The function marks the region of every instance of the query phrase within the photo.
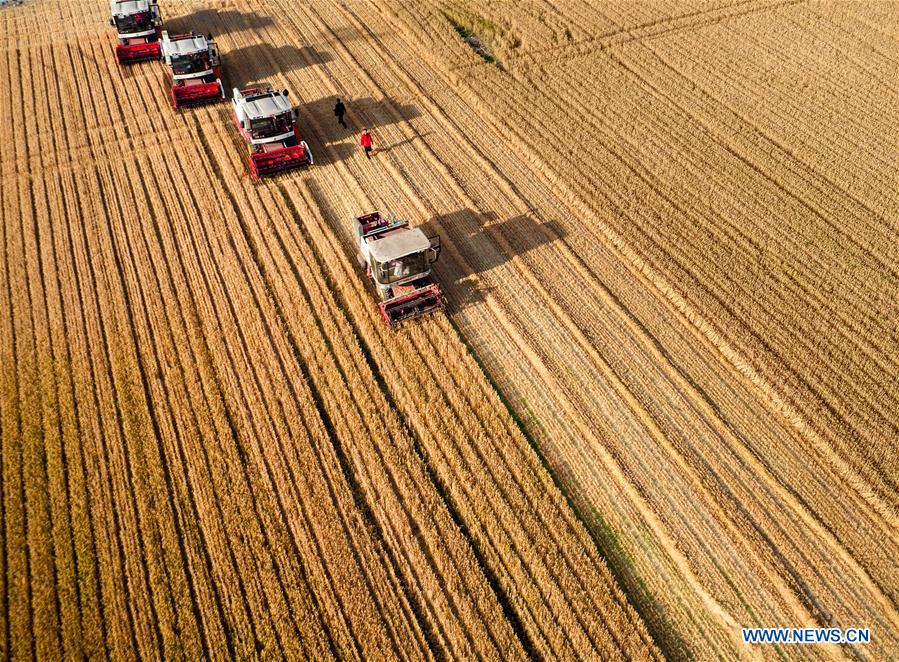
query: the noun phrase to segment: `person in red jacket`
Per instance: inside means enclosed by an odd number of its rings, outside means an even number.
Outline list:
[[[360,144],[363,148],[366,156],[370,161],[372,149],[372,137],[370,131],[367,129],[362,132]]]

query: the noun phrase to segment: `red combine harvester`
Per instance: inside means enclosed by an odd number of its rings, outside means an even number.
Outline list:
[[[249,165],[253,179],[313,164],[313,155],[306,142],[301,140],[298,131],[295,112],[288,100],[288,91],[277,92],[266,82],[258,87],[244,90],[234,89],[232,102],[235,119],[241,134],[249,147]]]
[[[211,35],[205,36],[192,33],[171,36],[163,30],[161,37],[161,52],[162,62],[166,65],[170,83],[170,98],[175,109],[224,100],[225,94],[221,80],[220,59],[217,47]]]
[[[445,308],[446,300],[442,290],[431,278],[431,264],[437,260],[441,249],[439,237],[427,237],[420,228],[411,228],[405,220],[389,219],[378,211],[353,219],[360,250],[358,256],[359,261],[373,281],[381,299],[379,310],[383,319],[390,325]]]
[[[162,23],[157,0],[111,0],[111,13],[110,24],[116,28],[119,42],[116,47],[116,56],[119,64],[125,64],[158,59],[160,52],[159,41]]]

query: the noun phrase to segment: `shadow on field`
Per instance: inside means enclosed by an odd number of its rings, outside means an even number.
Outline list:
[[[364,128],[373,129],[374,149],[373,156],[425,137],[427,133],[419,134],[391,144],[382,144],[377,129],[420,116],[419,109],[410,104],[396,103],[388,99],[377,100],[367,97],[352,99],[341,97],[348,111],[344,119],[348,128],[341,127],[334,115],[334,105],[337,101],[337,95],[324,97],[305,103],[301,101],[296,107],[297,115],[300,119],[300,131],[303,131],[304,118],[313,118],[316,126],[314,133],[316,140],[333,151],[328,161],[333,163],[352,155],[353,150],[342,147],[345,142],[354,147],[359,147],[359,137]],[[395,119],[395,115],[399,115],[399,120]]]
[[[336,144],[340,141],[351,140],[354,144],[358,143],[360,132],[365,128],[374,130],[375,153],[388,151],[404,142],[410,142],[427,134],[413,137],[399,143],[384,145],[380,144],[376,129],[400,122],[404,122],[420,116],[420,112],[415,105],[398,103],[387,99],[376,100],[370,97],[354,99],[341,97],[347,109],[345,119],[347,130],[339,125],[332,111],[337,99],[337,95],[320,98],[300,105],[297,108],[301,120],[304,115],[314,117],[319,125],[321,133],[319,137],[324,144]]]
[[[224,68],[233,86],[242,88],[250,81],[264,81],[277,74],[304,68],[310,65],[332,60],[330,53],[319,51],[311,46],[297,47],[289,44],[277,46],[265,44],[254,44],[223,52]]]
[[[458,309],[484,301],[489,290],[476,275],[486,273],[504,264],[514,257],[564,238],[566,231],[555,221],[540,221],[526,213],[501,221],[491,212],[481,213],[468,208],[433,217],[421,226],[427,235],[439,235],[445,244],[451,241],[453,246],[463,257],[470,268],[464,272],[451,273],[439,260],[434,270],[444,287],[452,292],[452,306]]]
[[[244,12],[228,9],[221,10],[211,9],[202,9],[192,13],[172,18],[164,17],[167,30],[171,33],[181,33],[191,31],[205,33],[209,32],[225,34],[250,30],[256,30],[272,26],[274,22],[271,17],[254,12]]]
[[[347,131],[348,136],[346,141],[338,142],[333,142],[329,144],[317,146],[313,153],[316,163],[321,165],[331,163],[335,163],[349,159],[357,152],[361,155],[363,154],[361,147],[356,144],[358,138],[349,131]],[[342,130],[339,126],[337,130]]]

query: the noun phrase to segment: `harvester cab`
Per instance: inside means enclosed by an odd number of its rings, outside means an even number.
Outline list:
[[[360,249],[358,260],[372,280],[381,298],[379,309],[382,318],[390,325],[445,308],[446,300],[441,288],[432,280],[431,266],[438,258],[441,250],[439,237],[429,237],[419,228],[411,228],[406,221],[388,218],[378,211],[355,218],[354,225]]]
[[[288,100],[288,90],[276,91],[268,83],[245,90],[234,89],[232,102],[236,123],[249,148],[249,166],[254,179],[292,169],[312,165],[313,157],[307,143],[300,140],[296,119],[296,113]]]
[[[110,24],[116,28],[118,39],[116,55],[119,64],[129,64],[142,61],[159,59],[160,50],[159,41],[162,23],[157,0],[111,0],[111,13]]]
[[[221,79],[220,60],[217,47],[211,36],[199,35],[192,33],[171,36],[164,30],[161,35],[161,58],[167,68],[170,84],[170,97],[174,108],[199,105],[225,99],[225,92]]]

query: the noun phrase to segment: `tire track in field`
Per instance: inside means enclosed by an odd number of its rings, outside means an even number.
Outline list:
[[[155,443],[150,445],[151,452],[156,452],[164,469],[163,474],[156,479],[161,486],[160,491],[166,495],[172,509],[177,513],[178,509],[173,504],[171,495],[175,493],[173,480],[163,447],[163,431],[167,419],[156,414],[157,405],[151,405],[154,400],[145,370],[141,367],[141,383],[144,393],[143,395],[153,432],[152,436]],[[119,239],[121,224],[116,224],[112,226],[116,253],[116,269],[127,287],[126,294],[129,298],[129,324],[136,347],[153,346],[153,339],[141,339],[136,319],[131,311],[141,311],[147,316],[146,297],[139,291],[136,297],[130,293],[133,277],[127,266],[135,261],[131,252],[132,261],[122,260],[123,246],[131,246],[133,241]],[[200,615],[201,609],[198,605],[198,597],[196,585],[205,583],[204,579],[198,580],[194,577],[189,577],[186,589],[189,594],[185,596],[182,588],[179,603],[189,601],[191,608],[183,618],[189,621],[193,620],[197,628],[205,619]],[[184,532],[183,516],[179,514],[175,520],[176,529],[180,529],[181,533],[176,533],[175,547],[179,550],[182,559],[187,559],[184,541],[192,538]],[[203,646],[205,650],[210,650],[205,630],[200,629],[193,637],[203,637]],[[195,417],[192,421],[196,426],[187,434],[191,437],[196,436],[200,425]],[[116,209],[118,218],[125,218],[120,202],[116,199]],[[167,392],[164,396],[168,407],[172,408],[172,397]],[[208,539],[201,531],[203,549],[208,548]],[[183,436],[175,432],[176,436],[179,437],[178,448],[184,448]],[[157,371],[159,363],[157,359],[150,359],[151,366],[155,362]],[[214,603],[221,605],[221,597],[214,597]],[[220,606],[218,612],[219,623],[223,620]],[[122,188],[116,190],[127,190],[127,184],[121,181]],[[133,191],[134,199],[140,199],[140,193]],[[195,512],[198,505],[195,500],[191,506]],[[220,513],[220,509],[217,503],[212,509]],[[178,567],[185,561],[176,562],[173,567]],[[142,302],[140,307],[135,305],[135,300]],[[205,565],[209,568],[209,559],[207,555]],[[180,456],[183,460],[183,451],[176,451]],[[210,633],[209,637],[215,638],[215,633]],[[183,365],[179,363],[179,367],[183,372]],[[146,196],[146,189],[141,192]],[[197,491],[202,494],[202,489]]]
[[[99,398],[94,377],[94,367],[88,358],[89,350],[84,346],[89,322],[84,314],[85,309],[84,286],[80,270],[83,264],[76,265],[70,261],[70,282],[75,286],[64,304],[64,316],[76,320],[78,334],[67,337],[77,343],[72,345],[73,393],[79,419],[84,421],[77,439],[79,443],[88,439],[97,440],[100,433],[97,423],[99,414]],[[124,588],[120,585],[111,590],[109,585],[110,577],[103,572],[105,564],[114,563],[112,550],[103,546],[104,534],[115,534],[115,530],[108,530],[115,525],[107,520],[98,527],[91,526],[92,531],[91,540],[96,566],[95,579],[98,585],[96,608],[100,611],[101,639],[95,643],[104,647],[106,652],[116,649],[116,636],[130,638],[129,634],[117,632],[122,626],[121,618],[110,626],[111,610],[125,611],[124,605],[116,603],[115,597],[124,596]],[[108,482],[102,469],[99,476],[90,475],[100,467],[97,447],[86,447],[82,459],[82,465],[91,523],[101,515],[109,516],[102,509],[108,499]],[[81,214],[77,197],[77,184],[65,181],[66,219],[78,218]],[[75,257],[74,236],[71,231],[72,224],[65,223],[67,230],[62,239],[62,254]],[[123,617],[130,634],[130,620],[126,612]],[[89,374],[89,380],[79,379],[79,374]],[[96,478],[101,479],[103,485],[96,486]],[[75,206],[74,214],[69,214],[69,208]],[[122,575],[117,571],[114,577],[120,579]]]
[[[125,397],[127,404],[133,404],[136,397],[143,413],[144,407],[150,422],[142,422],[144,429],[150,427],[152,439],[155,443],[155,453],[150,462],[162,457],[161,426],[151,402],[149,379],[138,357],[139,396],[129,392]],[[113,229],[112,238],[115,254],[115,268],[124,289],[124,296],[127,307],[127,325],[133,345],[138,346],[138,335],[133,314],[134,306],[132,295],[128,292],[127,277],[121,256],[121,249],[115,236],[116,229]],[[197,641],[185,642],[183,632],[192,629],[184,624],[167,622],[175,619],[176,606],[173,597],[169,596],[168,610],[163,621],[166,631],[166,649],[173,647],[179,649],[186,643],[193,643],[193,654],[199,654]],[[192,616],[187,618],[198,631],[193,636],[200,640],[200,644],[208,656],[210,649],[205,629],[198,627],[202,620],[196,592],[194,577],[187,577],[188,596],[181,596],[181,601],[185,600],[189,601],[188,613]],[[182,525],[178,518],[167,515],[173,518],[175,529],[176,547],[182,560],[187,558],[183,541],[187,536],[182,530]],[[164,493],[167,498],[170,511],[175,510],[171,507],[172,479],[167,462],[162,461]],[[172,591],[171,580],[166,565],[162,565],[162,570],[166,577],[154,579],[156,583],[163,582],[163,590]],[[178,633],[178,642],[172,641],[173,631]],[[146,451],[142,451],[139,455],[144,456]],[[112,196],[108,189],[106,194]],[[121,214],[120,208],[116,211]]]
[[[32,655],[51,656],[61,654],[61,644],[58,635],[60,621],[58,593],[54,590],[57,582],[56,571],[52,553],[49,495],[47,489],[48,477],[46,469],[47,419],[46,394],[43,388],[43,343],[39,337],[39,323],[37,315],[44,297],[41,256],[38,252],[39,237],[34,236],[37,227],[34,189],[31,185],[19,187],[21,215],[19,221],[21,247],[20,262],[25,280],[21,289],[28,311],[26,324],[18,333],[24,335],[27,357],[19,356],[15,364],[19,370],[20,400],[30,415],[22,417],[22,460],[25,501],[26,540],[30,570],[32,626],[38,631],[48,630],[48,637],[36,638]],[[30,57],[23,78],[20,111],[24,117],[31,108],[25,99],[34,99],[34,73]],[[25,135],[25,157],[31,161],[41,152],[35,136]]]
[[[81,421],[79,407],[76,403],[76,383],[72,375],[74,359],[70,338],[75,331],[66,314],[65,294],[60,293],[59,307],[62,324],[62,343],[65,352],[58,371],[69,376],[66,391],[67,401],[64,409],[72,414],[65,431],[66,457],[65,464],[67,468],[75,467],[75,479],[70,472],[71,491],[77,494],[78,510],[72,516],[82,524],[76,530],[74,543],[76,555],[81,623],[80,641],[81,649],[88,656],[99,657],[108,636],[106,619],[99,603],[101,592],[97,535],[93,520],[88,483],[88,470],[85,464],[85,455],[80,446],[85,434],[85,428]],[[70,265],[65,277],[62,273],[62,269],[58,269],[58,291],[63,292],[62,283],[75,283],[75,277]],[[51,230],[56,257],[62,255],[59,235]],[[65,210],[65,203],[59,208]],[[66,218],[63,211],[62,220]]]
[[[81,227],[74,223],[69,229],[69,243],[78,265],[79,277],[79,305],[82,309],[87,304],[90,318],[86,323],[88,328],[87,337],[96,339],[86,352],[90,375],[84,386],[89,389],[95,414],[92,438],[98,443],[93,450],[92,464],[99,472],[101,483],[101,493],[96,496],[107,510],[106,533],[115,537],[117,544],[110,546],[111,540],[106,540],[106,546],[105,571],[102,575],[105,580],[103,601],[104,607],[114,605],[119,613],[116,619],[117,637],[107,644],[112,651],[120,652],[129,648],[136,652],[138,648],[132,610],[128,606],[130,599],[130,584],[125,575],[125,547],[121,524],[116,509],[112,508],[115,491],[107,463],[109,454],[105,433],[100,429],[107,427],[107,417],[101,412],[113,410],[106,395],[108,373],[106,365],[99,362],[107,355],[94,350],[96,341],[100,343],[99,349],[105,349],[107,341],[101,330],[96,277],[86,257],[88,252],[85,248],[87,241]],[[85,203],[77,192],[84,189],[78,184],[73,191],[78,209],[78,218],[85,216]],[[114,564],[122,570],[111,570],[108,564]]]
[[[880,409],[881,415],[886,417],[887,416],[888,416],[887,412],[882,409]],[[831,411],[834,415],[839,416],[839,413],[831,409]],[[824,431],[824,434],[827,434],[826,428]],[[838,445],[839,445],[838,442],[833,442]],[[833,404],[829,406],[833,407]]]
[[[31,292],[30,309],[34,348],[34,386],[38,402],[33,404],[39,409],[40,435],[31,438],[31,442],[37,442],[30,455],[31,473],[29,481],[37,492],[33,499],[38,502],[30,515],[40,536],[36,542],[29,542],[29,551],[36,556],[31,566],[39,569],[34,574],[35,590],[31,598],[39,603],[33,609],[36,614],[42,614],[42,624],[38,627],[51,629],[52,634],[36,647],[38,656],[62,655],[62,643],[59,633],[64,625],[59,586],[59,571],[53,549],[53,510],[51,502],[48,446],[53,443],[52,404],[46,387],[49,358],[46,336],[41,336],[46,327],[40,318],[47,309],[43,257],[40,253],[41,238],[36,217],[37,211],[35,190],[29,187],[29,206],[35,212],[30,216],[31,228],[22,227],[26,246],[25,264],[30,266],[29,283],[35,289]]]
[[[272,572],[267,567],[266,562],[255,552],[239,549],[236,553],[232,544],[227,544],[228,550],[227,555],[235,565],[234,576],[241,586],[241,597],[251,609],[250,623],[254,625],[249,635],[245,635],[241,641],[241,646],[248,647],[246,652],[257,650],[260,642],[270,639],[273,635],[272,625],[269,615],[271,599],[266,596],[263,588],[256,585],[255,574],[265,578]],[[244,493],[252,483],[244,468],[235,473],[242,476],[243,484],[233,479],[229,485],[223,485],[217,476],[214,480],[213,510],[224,520],[229,519],[225,512],[232,512],[234,506],[221,504],[222,495],[231,492]],[[225,440],[229,438],[229,429],[236,440],[233,423],[226,407],[223,416],[227,422],[223,423],[202,422],[195,417],[187,424],[193,429],[207,430],[213,426]],[[215,476],[217,472],[209,467],[210,459],[202,449],[189,449],[180,452],[179,462],[189,467],[188,453],[204,457],[205,468]],[[190,355],[179,359],[181,371],[196,370],[200,359],[190,350]],[[172,329],[179,328],[178,334],[183,334],[187,313],[182,310],[179,312],[177,325],[169,318],[162,322],[160,328],[165,328],[164,323],[170,324]],[[165,271],[169,276],[169,282],[179,282],[171,276],[170,255],[164,254],[152,260],[166,265]],[[161,243],[160,237],[169,232],[155,223],[152,236]],[[228,524],[223,523],[223,529],[215,525],[211,533],[217,542]],[[183,347],[188,350],[192,347],[188,341],[179,342],[173,339],[169,347]],[[246,615],[233,615],[230,620],[232,624],[238,625],[246,619]],[[256,521],[262,524],[264,520],[258,510],[254,506],[253,511]],[[216,442],[216,438],[210,434],[208,442],[212,448],[221,445]],[[284,583],[279,579],[277,584],[280,595],[284,596]],[[242,583],[245,577],[252,577],[250,590]],[[210,403],[204,391],[198,395],[206,404]],[[192,398],[186,395],[176,396],[176,402]],[[230,580],[226,578],[220,578],[222,585],[227,586]],[[222,572],[220,565],[216,562],[217,574]],[[181,295],[183,299],[190,300],[190,295]],[[204,527],[208,525],[201,518],[200,522]],[[185,436],[189,438],[194,433],[188,432]],[[235,523],[241,520],[231,518]],[[172,288],[170,284],[162,287]],[[177,408],[175,404],[168,405]],[[173,297],[178,299],[178,294]],[[273,541],[266,544],[272,545]],[[163,332],[162,336],[168,335]],[[152,168],[152,164],[147,165]]]
[[[15,289],[10,310],[14,324],[15,342],[14,368],[15,372],[17,434],[14,438],[18,448],[23,554],[24,575],[19,575],[18,582],[26,582],[25,593],[28,617],[24,625],[30,629],[49,628],[55,633],[54,626],[50,621],[53,617],[40,608],[39,602],[53,598],[47,593],[48,585],[53,586],[53,579],[46,575],[42,557],[41,523],[37,522],[36,502],[44,491],[41,481],[31,466],[31,450],[43,445],[43,435],[39,420],[40,396],[34,375],[37,371],[38,357],[33,325],[33,290],[36,285],[29,276],[27,221],[33,213],[33,207],[29,202],[30,187],[17,187],[18,201],[18,226],[14,231],[13,266],[12,279],[20,282]],[[19,632],[26,650],[25,655],[51,654],[42,644],[55,648],[52,633],[48,641],[43,641],[28,632]],[[26,110],[25,99],[29,97],[30,71],[22,65],[22,56],[17,53],[18,67],[20,76],[19,111],[23,116]],[[16,140],[16,149],[22,149],[27,160],[31,152],[27,134]]]
[[[44,466],[53,549],[55,608],[58,615],[61,648],[54,653],[75,657],[81,649],[80,634],[82,619],[80,611],[80,591],[74,575],[75,551],[69,514],[71,500],[66,466],[63,459],[63,428],[60,386],[56,366],[58,361],[52,337],[51,318],[59,311],[51,300],[57,298],[47,290],[58,280],[52,253],[52,242],[47,241],[48,234],[46,228],[41,229],[40,219],[52,217],[46,189],[39,180],[32,195],[34,229],[41,291],[43,295],[42,305],[34,309],[32,314],[43,311],[43,318],[39,324],[44,335],[42,356],[40,361],[42,388],[50,392],[41,396],[44,401],[45,419],[43,424],[45,435]],[[41,145],[42,165],[51,158],[56,158],[55,144]],[[45,53],[42,48],[40,55],[42,65]],[[40,66],[39,71],[46,71],[45,66]]]
[[[113,472],[122,484],[113,483],[117,511],[124,506],[124,513],[119,520],[125,539],[125,548],[121,552],[126,569],[131,598],[129,607],[136,629],[135,633],[138,650],[147,656],[153,648],[160,649],[164,635],[160,626],[160,609],[164,608],[166,588],[154,582],[155,568],[149,567],[156,554],[151,542],[155,534],[151,516],[144,503],[144,486],[135,455],[139,453],[139,448],[130,448],[124,441],[139,431],[131,429],[130,411],[126,411],[122,405],[130,404],[129,386],[133,377],[125,373],[129,347],[123,343],[125,324],[116,315],[115,309],[104,306],[104,302],[114,301],[124,293],[112,289],[121,282],[112,281],[111,270],[97,266],[90,269],[99,305],[102,325],[101,330],[106,356],[104,376],[108,390],[106,404],[109,408],[114,440],[104,444],[105,455],[113,462]],[[112,248],[109,235],[96,235],[82,226],[82,236],[88,251],[94,252],[99,245],[110,260]],[[93,209],[106,219],[112,218],[104,200]],[[93,188],[104,189],[101,174],[92,182]],[[116,310],[121,305],[116,301]],[[140,609],[148,605],[148,610]]]
[[[31,605],[29,560],[22,541],[26,538],[24,485],[22,479],[22,424],[20,388],[18,367],[8,371],[4,386],[3,471],[2,487],[4,502],[4,568],[7,574],[6,579],[5,606],[16,605],[15,611],[5,610],[8,615],[5,624],[5,649],[11,657],[17,654],[34,654],[34,646],[31,636]],[[9,349],[7,366],[17,366],[21,342],[17,333],[18,297],[13,293],[21,290],[14,284],[18,280],[11,258],[14,251],[12,229],[5,221],[2,225],[7,306],[5,306],[9,343],[3,343]],[[9,218],[18,215],[19,207],[15,204],[10,213]],[[3,196],[7,202],[11,196],[6,191]],[[23,648],[29,653],[19,653]]]
[[[740,114],[733,106],[733,100],[729,102],[722,98],[721,89],[715,99],[720,103],[724,103],[733,113],[738,115],[748,125],[763,135],[780,149],[795,159],[800,160],[796,152],[802,150],[804,146],[815,142],[815,137],[803,136],[803,140],[791,150],[784,146],[788,141],[782,135],[778,141],[771,136],[772,130],[769,125],[768,131],[763,131],[759,124],[765,118],[750,119],[745,111]],[[833,188],[838,188],[843,195],[864,208],[872,215],[881,215],[872,208],[870,202],[862,200],[857,193],[848,188],[845,181],[839,184],[835,181],[833,173],[821,172],[822,168],[819,162],[814,169],[811,164],[808,165],[809,169],[813,169],[818,177],[825,179]],[[733,77],[725,78],[714,71],[708,72],[706,81],[696,80],[695,76],[691,78],[686,75],[681,69],[680,73],[691,79],[691,83],[706,87],[708,82],[715,80],[724,80],[730,89],[726,90],[732,95],[735,91],[745,92],[751,90],[749,82],[744,82],[740,88],[741,81]],[[671,49],[680,44],[676,42],[670,45],[663,43],[647,44],[646,47],[652,51],[670,67],[672,67],[670,60]],[[734,33],[732,39],[743,38],[742,33]],[[669,58],[662,58],[660,51],[669,53]],[[699,47],[692,42],[688,42],[687,45],[693,45],[693,52]],[[624,50],[625,52],[636,49],[637,45]],[[853,126],[853,130],[860,130],[857,124]],[[855,241],[854,236],[849,239]],[[762,41],[757,44],[763,45]],[[876,137],[877,133],[871,136]],[[809,158],[806,153],[805,158]],[[692,59],[688,57],[688,61]]]
[[[794,240],[789,237],[784,235],[784,236],[778,238],[779,241],[785,241],[797,246],[798,250],[797,252],[801,254],[805,252],[805,248],[798,248],[798,244],[796,244]],[[807,259],[805,255],[801,255],[803,260],[808,259],[814,262],[822,262],[818,257],[811,253],[809,253]],[[846,299],[847,303],[852,302],[859,294],[863,295],[865,292],[853,292],[853,299]],[[817,295],[816,295],[807,289],[803,290],[803,292],[818,299]],[[870,319],[876,321],[876,317],[870,316]],[[868,301],[864,301],[862,302],[870,304],[870,300]],[[864,314],[868,316],[867,308]],[[819,265],[813,265],[817,267]],[[859,308],[863,308],[860,305]]]
[[[858,24],[862,23],[865,29],[866,43],[863,45],[878,57],[894,67],[899,66],[899,57],[897,57],[897,43],[894,37],[891,47],[883,43],[874,44],[876,36],[886,37],[878,28],[891,24],[887,21],[881,25],[875,25],[865,22],[863,16],[858,15],[854,16],[842,16],[844,20],[854,21]],[[832,5],[828,3],[810,2],[805,6],[814,14],[832,24],[832,26],[852,37],[858,37],[858,32],[852,30],[846,25],[837,22],[834,16],[823,14],[819,11],[820,5],[825,4],[832,10],[836,9],[840,5]],[[880,41],[890,41],[886,39]]]
[[[74,590],[76,594],[76,604],[80,606],[81,602],[80,593],[80,582],[74,585]],[[62,427],[63,423],[60,421],[56,429],[59,431],[60,436],[62,436]],[[79,612],[79,608],[77,605],[74,610],[75,616],[80,616]],[[72,551],[74,555],[74,542],[72,545]],[[54,516],[58,516],[55,509],[54,507]],[[72,637],[77,639],[77,632]],[[63,468],[65,471],[65,461],[63,461]],[[52,142],[49,148],[53,149]],[[68,489],[68,483],[66,483],[66,489]],[[35,226],[35,230],[37,233],[37,229]],[[39,241],[38,243],[44,243]],[[65,501],[68,502],[68,499]],[[41,55],[43,56],[43,52]],[[58,390],[57,393],[58,395]],[[67,496],[68,498],[68,493]]]

